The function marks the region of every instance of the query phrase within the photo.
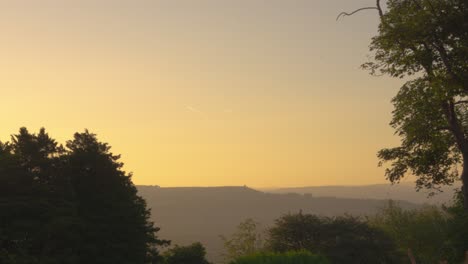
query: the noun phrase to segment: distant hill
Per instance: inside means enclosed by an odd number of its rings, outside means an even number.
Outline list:
[[[273,193],[267,193],[244,187],[181,188],[164,188],[148,186],[138,186],[139,194],[143,196],[152,210],[152,216],[157,225],[161,227],[160,237],[172,240],[174,244],[185,245],[197,241],[202,242],[207,248],[209,258],[217,263],[222,259],[223,246],[219,235],[230,235],[239,223],[248,218],[252,218],[266,226],[271,225],[275,219],[288,212],[295,213],[301,210],[306,213],[332,216],[346,213],[358,215],[372,214],[387,201],[371,199],[353,199],[317,197],[309,195]],[[414,208],[418,206],[408,202],[401,202],[401,206],[405,208]]]
[[[269,189],[265,189],[264,192],[279,193],[293,193],[304,194],[308,193],[315,197],[331,197],[344,198],[367,199],[382,199],[403,200],[415,203],[420,203],[437,204],[448,203],[452,200],[454,193],[454,189],[459,188],[459,185],[445,187],[441,188],[443,192],[436,192],[434,196],[428,198],[430,191],[426,190],[423,190],[416,192],[414,183],[403,183],[395,185],[387,184],[382,184],[358,186],[328,186],[306,187],[291,188]]]

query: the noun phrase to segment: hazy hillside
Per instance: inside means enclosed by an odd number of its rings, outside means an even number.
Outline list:
[[[436,196],[428,197],[430,191],[422,190],[416,193],[414,183],[403,183],[395,185],[387,184],[382,184],[358,186],[325,186],[309,187],[287,188],[273,189],[265,190],[263,191],[274,193],[296,193],[303,194],[308,193],[315,197],[330,197],[345,198],[368,199],[388,199],[409,201],[415,203],[423,203],[438,204],[450,202],[453,197],[454,190],[458,185],[443,188],[441,193],[436,192]]]
[[[325,198],[315,197],[308,195],[269,193],[260,192],[246,187],[187,188],[164,188],[145,186],[139,186],[139,192],[147,201],[149,206],[152,210],[154,220],[162,229],[159,236],[172,240],[174,244],[187,244],[195,241],[199,241],[206,245],[211,260],[220,260],[220,255],[222,251],[222,243],[218,235],[229,235],[239,223],[247,218],[253,218],[266,226],[270,225],[274,220],[283,214],[303,210],[304,212],[325,215],[337,215],[345,213],[356,214],[369,214],[385,204],[385,200]],[[417,206],[407,202],[402,202],[402,206],[409,209]]]

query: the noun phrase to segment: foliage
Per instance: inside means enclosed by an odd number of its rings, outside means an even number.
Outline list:
[[[206,251],[204,247],[201,243],[193,243],[192,245],[186,246],[180,246],[176,245],[175,247],[167,251],[164,255],[166,264],[210,264],[206,259]]]
[[[394,109],[391,124],[402,139],[400,147],[384,149],[377,153],[382,163],[391,162],[385,176],[392,182],[399,182],[408,172],[418,177],[416,184],[417,188],[437,188],[441,185],[450,184],[460,176],[457,170],[464,161],[462,177],[464,185],[468,185],[468,100],[468,19],[468,1],[444,0],[433,1],[419,0],[387,0],[387,12],[381,14],[381,21],[378,35],[373,38],[370,48],[374,53],[374,61],[362,65],[373,73],[387,74],[393,77],[401,78],[412,76],[403,86],[393,99]],[[465,204],[468,210],[468,197]],[[468,196],[467,187],[464,195]]]
[[[226,251],[226,255],[225,256],[227,260],[231,260],[243,256],[250,255],[263,250],[264,243],[263,238],[259,230],[259,223],[252,219],[248,219],[238,224],[236,232],[232,236],[228,238],[221,236],[222,241],[223,240]]]
[[[291,251],[292,252],[278,253],[258,253],[246,256],[240,257],[229,263],[232,264],[328,264],[330,263],[327,259],[322,256],[316,255],[306,251],[299,251],[295,252]]]
[[[370,219],[371,225],[382,230],[392,238],[398,246],[401,253],[405,253],[410,248],[418,263],[437,263],[442,260],[450,261],[448,263],[460,263],[464,258],[464,254],[468,245],[468,216],[463,209],[462,197],[459,194],[452,206],[440,208],[433,206],[426,206],[420,209],[408,210],[401,209],[395,202],[390,201],[388,205],[381,209],[379,213]]]
[[[396,247],[391,239],[385,233],[378,229],[371,227],[366,222],[351,216],[331,217],[323,217],[307,214],[298,213],[285,215],[277,220],[275,226],[269,230],[269,238],[268,242],[270,249],[276,252],[281,252],[305,250],[323,255],[330,259],[334,263],[398,263],[399,258]]]
[[[42,128],[38,134],[30,134],[26,128],[21,128],[19,134],[12,136],[11,142],[0,143],[0,249],[0,263],[154,263],[160,258],[155,246],[168,243],[157,238],[155,234],[158,230],[149,219],[150,214],[143,199],[137,195],[136,189],[131,180],[131,175],[124,172],[118,156],[111,154],[109,145],[98,141],[95,135],[88,132],[76,133],[73,140],[68,141],[65,148],[58,144]]]
[[[468,249],[468,212],[464,211],[463,202],[463,197],[461,193],[457,193],[455,197],[453,205],[444,208],[445,212],[450,215],[449,221],[448,232],[449,241],[448,241],[447,245],[451,250],[448,255],[448,260],[454,263],[462,262],[463,259],[466,258],[465,263],[468,263],[468,252],[464,254]]]
[[[414,210],[404,210],[398,206],[395,202],[390,201],[388,205],[380,210],[380,212],[370,220],[371,224],[376,227],[381,229],[389,235],[395,242],[403,254],[410,248],[419,263],[436,263],[441,260],[447,258],[446,254],[450,249],[447,244],[448,238],[449,216],[435,206],[427,206],[423,208]]]

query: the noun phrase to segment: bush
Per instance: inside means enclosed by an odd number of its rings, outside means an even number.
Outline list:
[[[231,264],[329,264],[330,262],[325,258],[321,256],[313,254],[307,251],[296,251],[298,252],[274,253],[259,253],[247,256],[241,257],[229,263]]]
[[[393,239],[402,253],[406,253],[408,249],[411,249],[417,261],[423,263],[436,263],[445,257],[450,248],[447,248],[446,242],[448,238],[449,216],[435,206],[428,206],[415,210],[405,210],[400,207],[394,202],[390,201],[388,205],[382,209],[379,213],[370,219],[372,225],[382,230]]]
[[[282,252],[306,250],[310,252],[314,252],[324,256],[334,263],[360,264],[365,263],[379,264],[386,263],[401,263],[399,253],[392,239],[382,231],[376,228],[369,226],[367,222],[363,219],[347,215],[338,217],[325,217],[306,214],[300,212],[296,214],[288,214],[276,220],[274,225],[269,231],[269,235],[267,245],[270,251],[277,252]]]
[[[206,259],[206,251],[203,245],[197,242],[192,244],[188,246],[179,246],[177,245],[173,248],[169,250],[164,254],[165,260],[165,264],[210,264]]]
[[[446,260],[450,263],[461,263],[465,257],[465,252],[468,248],[468,215],[464,212],[463,205],[463,196],[457,196],[452,206],[440,208],[435,206],[427,206],[414,210],[405,210],[400,207],[394,202],[390,201],[388,205],[381,209],[379,213],[370,219],[370,224],[383,231],[394,240],[400,252],[405,254],[410,248],[418,264],[419,263],[437,263],[442,260]]]

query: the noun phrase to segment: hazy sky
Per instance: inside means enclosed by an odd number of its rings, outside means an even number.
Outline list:
[[[247,185],[257,187],[377,183],[385,181],[382,168],[377,167],[376,152],[381,148],[399,143],[388,124],[392,108],[390,101],[402,82],[384,77],[373,77],[358,67],[367,60],[370,38],[377,33],[377,13],[369,11],[335,22],[338,12],[375,4],[373,0],[153,0],[16,1],[0,0],[0,125],[0,139],[6,140],[23,125],[36,132],[42,126],[61,142],[71,138],[73,133],[87,128],[112,145],[115,153],[120,153],[128,171],[134,171],[134,183],[173,186]]]

